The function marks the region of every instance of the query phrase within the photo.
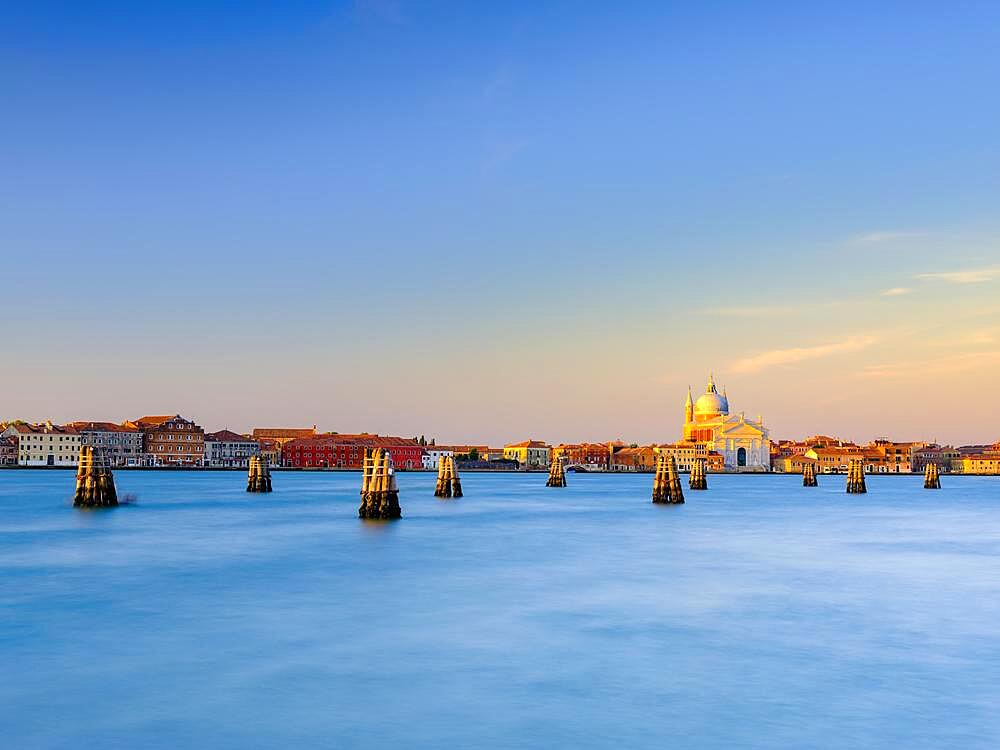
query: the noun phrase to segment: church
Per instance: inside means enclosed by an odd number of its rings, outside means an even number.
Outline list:
[[[770,448],[769,431],[764,427],[763,418],[759,416],[756,421],[748,420],[742,412],[737,416],[730,416],[728,399],[724,387],[721,395],[715,385],[714,378],[710,375],[705,393],[693,401],[690,386],[685,406],[684,440],[705,444],[708,450],[717,452],[723,456],[726,470],[739,471],[768,471],[770,467]]]

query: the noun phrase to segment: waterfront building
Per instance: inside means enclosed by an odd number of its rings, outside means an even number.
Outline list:
[[[203,466],[205,445],[203,428],[179,415],[146,416],[129,423],[139,429],[143,434],[143,450],[151,457],[153,465],[162,466]]]
[[[625,447],[616,447],[610,457],[612,471],[653,471],[656,465],[657,451],[653,446],[629,446]]]
[[[423,448],[421,459],[421,464],[423,469],[432,470],[438,470],[441,457],[453,457],[456,452],[449,447],[445,446],[430,445]]]
[[[674,443],[658,445],[653,448],[655,452],[664,455],[674,457],[678,470],[684,472],[690,472],[698,459],[705,459],[707,471],[721,471],[725,469],[725,461],[723,456],[715,450],[709,450],[707,443],[688,441],[679,441]]]
[[[81,442],[79,433],[71,427],[55,425],[50,422],[39,424],[30,424],[22,422],[15,422],[7,427],[0,437],[15,437],[17,441],[17,464],[23,466],[76,466],[79,458]]]
[[[257,441],[226,429],[204,435],[204,462],[206,466],[221,467],[249,467],[250,457],[260,456],[260,445]]]
[[[952,468],[962,473],[969,474],[996,475],[1000,474],[1000,451],[996,452],[992,451],[988,453],[984,452],[964,455],[954,460],[952,464]]]
[[[17,464],[18,454],[18,439],[16,435],[12,435],[4,437],[0,437],[0,466],[12,466]]]
[[[952,461],[960,457],[958,450],[950,446],[929,445],[914,451],[913,456],[912,471],[922,473],[927,465],[932,463],[936,465],[939,472],[948,472],[952,470]]]
[[[341,468],[358,469],[363,467],[366,449],[381,448],[389,452],[394,467],[401,470],[422,468],[423,449],[416,440],[391,436],[382,436],[367,433],[344,435],[334,433],[290,440],[282,448],[282,465],[299,468]]]
[[[822,470],[817,459],[798,454],[782,457],[772,464],[772,469],[781,472],[802,474],[806,465],[811,465],[816,473],[821,473]]]
[[[606,443],[581,443],[579,444],[559,444],[551,449],[552,460],[561,459],[568,465],[576,465],[592,471],[608,471],[610,463],[610,452]]]
[[[686,399],[682,436],[684,441],[704,443],[709,451],[714,451],[722,455],[725,470],[769,470],[771,449],[768,429],[764,425],[763,418],[759,417],[755,420],[748,420],[742,412],[737,416],[730,416],[730,407],[725,390],[720,394],[714,382],[714,378],[710,375],[705,393],[693,402],[690,388]]]
[[[917,451],[927,447],[928,443],[920,442],[893,442],[884,437],[874,441],[866,447],[877,452],[882,457],[876,470],[880,473],[910,473],[914,471],[915,460],[914,455]]]
[[[81,446],[89,446],[100,449],[107,465],[114,467],[145,465],[148,461],[143,451],[143,436],[138,427],[131,423],[119,424],[111,422],[78,421],[67,424],[79,432],[81,439]]]
[[[285,444],[293,440],[314,437],[317,435],[317,426],[315,424],[310,428],[254,428],[251,435],[252,439],[259,441],[267,440],[271,440],[275,442],[280,450]]]
[[[517,461],[522,468],[546,468],[550,465],[551,449],[546,443],[535,440],[528,440],[517,443],[504,445],[504,458]]]

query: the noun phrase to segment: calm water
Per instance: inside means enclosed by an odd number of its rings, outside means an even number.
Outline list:
[[[138,505],[101,512],[76,512],[68,503],[74,477],[69,472],[9,471],[0,473],[0,745],[11,748],[370,747],[997,748],[1000,733],[1000,479],[944,477],[942,492],[924,492],[921,478],[869,478],[868,496],[845,496],[842,477],[820,477],[821,488],[804,490],[795,477],[711,477],[709,492],[688,492],[684,507],[657,507],[649,502],[651,476],[570,476],[568,489],[546,489],[544,475],[465,474],[465,499],[436,501],[431,474],[401,474],[402,522],[371,525],[357,520],[359,475],[276,473],[271,496],[247,496],[241,473],[119,472],[118,491],[138,495]]]

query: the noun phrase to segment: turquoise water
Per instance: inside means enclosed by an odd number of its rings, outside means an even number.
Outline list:
[[[78,512],[68,505],[74,476],[60,471],[0,471],[0,745],[11,748],[360,747],[997,748],[1000,740],[1000,479],[945,476],[941,492],[923,491],[921,477],[869,477],[867,496],[845,496],[842,477],[820,477],[821,488],[804,490],[796,477],[709,476],[709,492],[688,492],[684,507],[651,505],[651,476],[570,475],[568,489],[546,489],[544,475],[465,474],[463,500],[434,500],[431,474],[400,474],[403,520],[385,525],[357,520],[359,475],[276,473],[270,496],[247,496],[240,473],[119,472],[119,492],[137,494],[138,504],[104,512]]]

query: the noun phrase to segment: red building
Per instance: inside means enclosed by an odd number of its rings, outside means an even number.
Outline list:
[[[282,446],[282,466],[302,468],[339,468],[358,469],[362,468],[366,450],[377,447],[388,449],[395,468],[402,470],[421,468],[423,449],[417,441],[397,437],[366,434],[347,435],[335,434],[322,435],[291,440]]]

